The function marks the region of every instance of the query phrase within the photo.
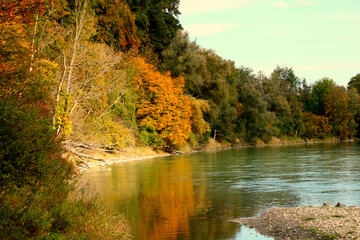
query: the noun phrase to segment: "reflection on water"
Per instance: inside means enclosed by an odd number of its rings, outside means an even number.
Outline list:
[[[102,169],[93,169],[86,172],[82,178],[83,182],[89,181],[95,188],[102,200],[115,207],[130,220],[133,235],[138,239],[146,240],[171,239],[267,239],[253,234],[236,223],[229,221],[234,218],[247,217],[253,217],[271,207],[285,207],[311,205],[320,205],[326,201],[334,203],[339,201],[351,205],[360,205],[360,185],[356,183],[360,177],[360,162],[357,157],[360,152],[360,146],[356,143],[345,143],[341,144],[321,144],[298,146],[249,148],[214,152],[200,153],[171,157],[125,163]]]
[[[261,235],[260,234],[256,232],[256,230],[249,228],[245,226],[241,226],[241,228],[239,232],[237,233],[235,238],[233,239],[242,240],[248,240],[246,239],[253,240],[273,240],[273,238]]]

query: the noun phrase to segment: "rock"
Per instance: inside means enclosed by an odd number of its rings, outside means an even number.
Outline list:
[[[346,205],[341,203],[342,202],[338,202],[336,206],[335,207],[344,208],[348,207]]]
[[[324,204],[323,202],[323,207],[334,207],[334,205],[330,204],[332,203],[326,202]]]

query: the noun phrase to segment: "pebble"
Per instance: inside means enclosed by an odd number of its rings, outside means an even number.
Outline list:
[[[349,208],[344,204],[338,203],[336,208],[331,203],[324,203],[323,206],[328,207],[307,207],[285,208],[273,208],[257,217],[249,219],[242,219],[234,220],[243,224],[252,226],[261,234],[269,236],[273,236],[275,240],[294,239],[322,239],[323,235],[320,233],[340,236],[336,239],[344,239],[348,240],[353,239],[360,239],[360,208],[354,206],[354,208]],[[309,229],[316,229],[317,232],[312,231]]]
[[[335,207],[344,208],[348,207],[346,205],[341,203],[342,202],[338,202],[336,206]]]

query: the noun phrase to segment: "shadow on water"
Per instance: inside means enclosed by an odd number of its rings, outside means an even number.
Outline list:
[[[213,152],[200,153],[171,157],[132,162],[116,165],[103,169],[93,169],[85,173],[81,180],[88,181],[96,188],[102,200],[115,207],[129,219],[133,234],[136,239],[243,239],[268,239],[237,223],[228,221],[235,218],[250,217],[256,216],[271,207],[287,207],[311,205],[319,205],[326,201],[334,203],[340,201],[350,205],[360,205],[360,187],[357,183],[360,177],[360,162],[357,158],[360,152],[359,143],[344,143],[342,144],[322,144],[275,147],[248,148]]]

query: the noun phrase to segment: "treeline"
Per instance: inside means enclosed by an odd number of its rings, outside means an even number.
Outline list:
[[[18,44],[16,58],[8,59],[9,65],[18,66],[26,63],[21,57],[24,51],[28,52],[28,72],[39,72],[39,76],[49,97],[44,103],[48,108],[58,138],[117,147],[121,148],[130,145],[150,146],[168,150],[179,148],[185,144],[198,147],[207,142],[210,137],[220,141],[224,140],[231,143],[242,142],[255,142],[259,139],[267,142],[273,137],[288,136],[306,138],[321,138],[334,136],[340,139],[355,138],[358,133],[359,111],[358,78],[354,77],[347,89],[336,85],[332,79],[324,78],[311,85],[298,78],[290,67],[277,67],[268,77],[249,68],[237,67],[234,62],[223,59],[212,50],[201,48],[182,29],[177,18],[179,0],[155,1],[114,0],[32,1],[21,2],[20,7],[32,2],[39,4],[40,8],[26,18],[33,20],[26,27],[27,33],[19,31],[6,34],[9,29],[3,28],[2,36],[9,45]],[[23,12],[13,12],[4,5],[3,17],[16,20]],[[6,80],[11,81],[15,77],[10,70]],[[15,89],[20,86],[15,87],[4,83],[5,88]]]
[[[273,137],[288,136],[306,138],[320,138],[335,136],[341,140],[358,136],[358,131],[360,99],[358,93],[359,75],[352,78],[347,89],[341,86],[336,85],[333,80],[326,78],[320,79],[311,85],[307,84],[305,79],[299,79],[291,68],[277,66],[268,77],[260,73],[254,74],[251,69],[243,67],[237,68],[233,62],[225,60],[218,56],[211,50],[203,49],[194,42],[190,41],[187,33],[179,31],[167,49],[162,52],[162,69],[171,71],[172,77],[185,76],[185,93],[197,99],[202,99],[210,106],[210,110],[204,114],[204,120],[209,123],[210,129],[206,134],[215,135],[234,143],[237,139],[244,139],[249,142],[255,142],[258,138],[266,142]]]

